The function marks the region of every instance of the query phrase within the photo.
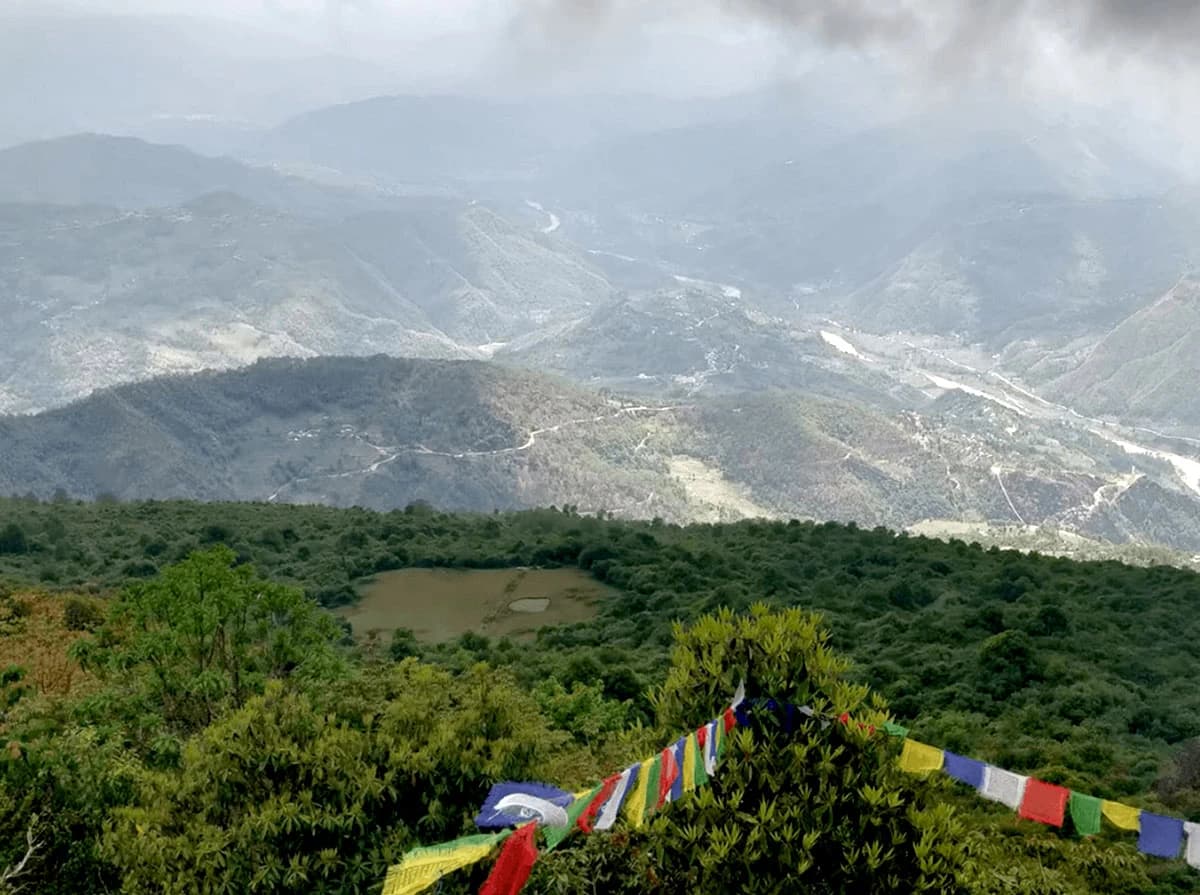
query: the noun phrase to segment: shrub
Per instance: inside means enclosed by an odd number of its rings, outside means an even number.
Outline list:
[[[104,612],[101,606],[94,601],[73,597],[68,599],[64,605],[64,623],[68,630],[77,631],[92,631],[104,622]]]

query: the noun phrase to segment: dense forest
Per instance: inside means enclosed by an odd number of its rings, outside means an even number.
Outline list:
[[[493,781],[538,778],[576,791],[707,719],[743,674],[758,695],[823,701],[828,707],[901,722],[920,740],[1094,794],[1200,821],[1200,693],[1196,687],[1200,576],[1173,567],[1086,563],[831,524],[764,522],[681,527],[580,516],[570,507],[512,514],[443,514],[420,504],[389,513],[301,506],[0,500],[0,742],[0,872],[20,870],[1,886],[40,892],[370,892],[408,847],[461,835]],[[1091,840],[1027,823],[942,781],[901,780],[893,771],[895,743],[816,728],[794,743],[740,731],[726,771],[706,795],[672,806],[645,828],[569,841],[537,863],[530,891],[643,891],[918,891],[1000,893],[1193,892],[1200,880],[1185,864],[1143,859],[1126,836],[1109,831]],[[388,643],[356,642],[327,608],[353,601],[372,574],[408,567],[505,568],[577,567],[614,588],[592,621],[541,629],[531,643],[469,633],[448,642],[424,643],[402,630]],[[868,811],[863,801],[874,788],[901,795],[905,811]],[[937,844],[938,861],[912,863],[901,844],[909,837]],[[724,846],[699,865],[693,859],[715,830]],[[807,808],[801,793],[823,793],[822,810]],[[467,891],[480,880],[466,874],[446,885]]]

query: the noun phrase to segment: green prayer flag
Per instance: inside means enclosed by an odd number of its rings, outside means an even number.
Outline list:
[[[898,724],[888,721],[883,726],[884,732],[891,736],[900,737],[907,737],[908,733],[908,729]]]
[[[598,795],[604,784],[600,784],[587,793],[575,799],[567,809],[568,823],[566,827],[545,827],[546,851],[552,850],[574,830],[580,817],[591,803]]]
[[[1102,804],[1100,798],[1073,792],[1069,796],[1069,811],[1074,828],[1079,835],[1085,836],[1096,835],[1101,831],[1101,818]]]
[[[662,764],[661,753],[658,753],[649,768],[649,773],[646,791],[646,815],[650,816],[657,807],[658,803]]]
[[[700,748],[696,737],[693,733],[689,746],[694,747],[697,752],[693,767],[693,786],[697,789],[708,784],[709,780],[705,766],[705,758],[704,754],[705,750]]]

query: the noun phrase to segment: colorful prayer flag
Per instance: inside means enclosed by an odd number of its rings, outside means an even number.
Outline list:
[[[727,736],[723,719],[719,718],[712,722],[713,728],[713,766],[714,770],[711,773],[715,772],[715,768],[719,764],[723,757],[727,743]]]
[[[686,793],[694,791],[696,784],[696,766],[700,763],[697,758],[698,752],[695,732],[685,737],[681,778],[682,776],[682,791]]]
[[[713,746],[712,735],[712,721],[707,724],[702,726],[697,730],[696,735],[700,755],[701,765],[707,774],[712,774],[713,765],[710,761],[711,746]]]
[[[943,751],[910,739],[905,739],[900,758],[900,768],[907,772],[917,774],[927,774],[933,771],[940,770],[943,764]]]
[[[1184,826],[1185,832],[1187,836],[1187,841],[1185,855],[1185,859],[1189,866],[1200,870],[1200,824],[1188,822]]]
[[[565,827],[545,827],[546,850],[549,851],[557,847],[576,827],[581,817],[601,790],[604,784],[600,784],[589,792],[578,794],[567,810],[568,822]]]
[[[567,822],[566,808],[573,800],[572,794],[547,784],[530,782],[500,782],[492,787],[474,823],[481,828],[491,828],[517,826],[532,820],[551,826],[564,826]]]
[[[724,732],[728,733],[736,726],[737,722],[736,716],[733,708],[727,708],[723,714]]]
[[[1093,796],[1072,792],[1069,801],[1069,811],[1075,831],[1082,836],[1097,835],[1101,830],[1101,800]]]
[[[706,726],[698,729],[693,736],[693,741],[695,748],[694,776],[692,785],[693,789],[703,787],[709,783],[709,775],[707,769],[707,758],[705,745],[707,741],[708,728]]]
[[[625,814],[630,824],[635,828],[640,828],[644,823],[649,795],[648,785],[651,777],[651,770],[656,759],[652,758],[644,761],[640,764],[632,790],[626,800]],[[653,792],[657,791],[656,783]]]
[[[1023,818],[1056,827],[1062,827],[1066,807],[1071,791],[1061,786],[1031,778],[1027,782],[1018,813]]]
[[[1138,846],[1139,851],[1145,854],[1158,857],[1172,859],[1177,857],[1183,842],[1184,825],[1182,820],[1142,811],[1140,819],[1140,830]]]
[[[661,752],[655,756],[649,769],[645,816],[651,814],[660,806],[661,784],[663,769],[663,753]]]
[[[1141,811],[1136,808],[1112,801],[1104,800],[1102,804],[1102,812],[1104,817],[1119,828],[1132,831],[1138,831]]]
[[[413,849],[404,856],[400,863],[389,868],[381,895],[414,895],[434,885],[445,875],[484,859],[490,854],[494,847],[509,836],[511,831],[506,830],[500,833],[471,835],[443,844]]]
[[[635,764],[623,771],[620,775],[616,786],[603,806],[595,825],[596,830],[608,830],[614,825],[627,795],[640,773],[641,765]]]
[[[585,833],[591,833],[593,829],[595,820],[605,802],[609,800],[620,780],[620,775],[613,775],[605,780],[589,799],[588,804],[577,819],[577,826]]]
[[[538,824],[532,821],[518,829],[505,843],[490,874],[480,890],[480,895],[517,895],[528,880],[538,856],[535,840]]]
[[[670,801],[672,789],[679,774],[679,768],[677,763],[675,743],[661,750],[660,772],[658,782],[657,800],[654,807],[658,809]]]
[[[983,784],[979,791],[982,797],[1003,804],[1013,810],[1017,810],[1021,803],[1028,778],[987,764],[985,770]]]
[[[684,792],[684,779],[683,766],[686,750],[686,737],[681,737],[672,747],[676,773],[671,785],[669,801],[674,802],[679,800]]]
[[[956,780],[977,789],[982,787],[986,767],[984,763],[945,750],[943,769],[947,775]]]

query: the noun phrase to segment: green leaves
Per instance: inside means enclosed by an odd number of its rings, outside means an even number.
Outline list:
[[[458,677],[411,659],[329,685],[324,692],[304,694],[277,682],[187,740],[178,769],[146,773],[140,778],[134,805],[116,811],[103,839],[105,856],[119,867],[127,893],[161,892],[164,880],[192,880],[191,886],[166,891],[355,893],[373,887],[411,845],[453,838],[463,832],[492,784],[503,779],[553,778],[556,763],[588,777],[599,773],[562,733],[552,732],[533,700],[504,675],[480,666]]]
[[[105,678],[112,688],[150,709],[172,732],[188,734],[212,722],[226,707],[238,705],[272,679],[336,677],[340,631],[332,618],[298,591],[258,577],[250,566],[236,564],[236,555],[222,546],[198,553],[166,569],[157,579],[129,585],[113,607],[108,621],[93,640],[76,648],[76,658]]]
[[[803,719],[796,731],[784,732],[774,718],[753,716],[758,720],[731,733],[725,761],[706,790],[666,807],[648,828],[588,849],[590,855],[616,850],[634,870],[604,891],[793,893],[798,892],[959,892],[967,858],[963,830],[950,812],[925,809],[927,788],[898,771],[887,736],[849,725]],[[756,605],[746,617],[723,610],[687,628],[677,627],[672,666],[663,685],[653,697],[663,735],[707,721],[744,677],[749,700],[761,696],[813,706],[827,715],[850,711],[856,721],[881,728],[887,716],[864,687],[846,681],[847,663],[828,647],[828,637],[815,616],[796,609],[773,612]],[[604,856],[596,861],[620,863],[618,856]]]

